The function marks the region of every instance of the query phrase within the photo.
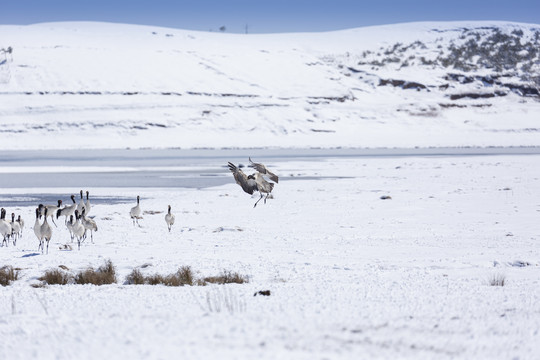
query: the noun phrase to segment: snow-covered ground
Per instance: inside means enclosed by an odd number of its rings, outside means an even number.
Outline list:
[[[268,359],[447,358],[534,359],[540,350],[540,234],[539,229],[540,155],[436,157],[335,158],[318,161],[287,161],[270,164],[279,176],[295,175],[299,180],[280,181],[275,188],[275,198],[253,209],[253,199],[233,183],[204,189],[106,188],[88,189],[96,196],[119,195],[133,198],[133,204],[95,205],[91,211],[99,227],[94,243],[84,243],[80,251],[65,251],[58,248],[71,240],[60,218],[47,255],[37,254],[37,241],[32,231],[33,207],[9,208],[27,220],[24,235],[17,245],[0,248],[0,263],[20,268],[20,280],[0,290],[0,359],[92,359],[99,358],[148,359],[181,358],[206,359]],[[216,275],[225,269],[249,276],[249,284],[173,287],[122,284],[130,271],[139,266],[145,274],[170,274],[187,264],[201,276]],[[65,265],[73,272],[102,265],[109,258],[117,268],[119,284],[99,286],[81,285],[30,287],[45,270]],[[81,189],[1,189],[2,194],[55,193],[66,202]],[[140,194],[142,210],[162,212],[144,215],[140,228],[133,226],[128,214]],[[169,203],[177,217],[171,233],[167,232],[164,215]],[[497,275],[505,278],[505,286],[490,286],[488,281]],[[271,296],[252,296],[259,290],[271,290]],[[315,175],[319,180],[301,180]],[[212,311],[221,304],[221,311]]]
[[[208,33],[121,24],[85,23],[58,23],[0,27],[0,51],[0,71],[0,184],[0,206],[25,218],[24,237],[14,246],[0,247],[0,264],[20,268],[18,281],[0,289],[0,359],[172,359],[325,359],[394,358],[534,359],[540,351],[540,205],[539,104],[532,82],[522,76],[538,74],[539,25],[496,22],[398,24],[325,33],[255,35]],[[86,241],[80,251],[63,249],[71,240],[61,218],[57,220],[48,254],[40,255],[32,228],[35,206],[59,197],[66,205],[83,187],[97,200],[90,213],[99,225],[93,243]],[[505,44],[522,44],[521,59],[510,71],[497,73],[486,67],[465,74],[439,63],[470,38],[485,42],[494,36],[511,38]],[[253,148],[280,177],[272,199],[253,208],[256,198],[245,194],[225,168],[228,152]],[[182,266],[191,266],[198,276],[214,276],[227,269],[249,277],[247,284],[172,287],[124,284],[127,275],[137,268],[147,275],[172,273]],[[105,286],[76,285],[33,287],[46,270],[66,266],[72,274],[110,259],[116,267],[119,283]],[[422,156],[420,152],[471,147],[498,147],[490,156]],[[149,173],[171,181],[198,170],[202,180],[185,187],[150,187]],[[177,148],[220,153],[219,166],[195,159],[175,161]],[[406,148],[410,156],[363,156],[346,151],[376,151]],[[138,194],[145,214],[140,227],[134,226],[128,214]],[[169,203],[177,219],[169,234],[164,218]],[[111,150],[128,148],[137,155],[108,158]],[[264,152],[297,151],[304,157],[273,157]],[[136,159],[150,147],[155,157],[140,165]],[[13,206],[12,198],[35,199],[35,205]],[[309,151],[330,151],[327,157],[306,157]],[[490,286],[493,278],[505,279],[504,286]],[[219,177],[217,182],[203,181],[202,174]],[[271,296],[252,296],[260,290],[270,290]],[[503,154],[510,145],[514,151],[532,154]],[[94,186],[70,185],[79,179]]]
[[[481,22],[417,23],[370,27],[323,33],[271,34],[266,35],[209,33],[135,25],[75,22],[38,24],[26,26],[0,26],[0,49],[12,48],[12,54],[0,54],[0,130],[0,149],[153,148],[351,147],[355,148],[453,146],[539,146],[538,96],[522,96],[507,86],[534,86],[521,78],[538,74],[540,65],[532,53],[540,33],[540,25],[503,22]],[[465,73],[451,66],[425,65],[439,57],[452,57],[451,49],[469,39],[484,39],[500,33],[512,36],[521,32],[519,53],[534,64],[526,68],[522,62],[502,72],[486,67]],[[382,82],[396,80],[417,83],[424,87],[381,86]],[[495,97],[451,99],[467,93],[487,94]],[[486,83],[496,77],[506,85]]]

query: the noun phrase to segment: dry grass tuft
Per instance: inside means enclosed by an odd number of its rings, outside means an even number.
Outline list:
[[[145,278],[145,283],[149,285],[156,285],[165,284],[166,280],[165,280],[164,276],[163,276],[159,274],[152,274],[154,275],[150,275]]]
[[[177,281],[178,281],[183,285],[190,285],[190,286],[194,284],[194,275],[192,270],[190,266],[183,266],[177,271],[176,275]]]
[[[144,276],[139,269],[134,269],[126,278],[126,284],[131,285],[141,285],[145,284],[145,278]]]
[[[10,285],[13,281],[17,280],[19,275],[19,271],[15,269],[11,266],[4,266],[0,268],[0,284],[1,286],[5,286]]]
[[[75,275],[75,284],[87,284],[102,285],[115,283],[117,282],[116,275],[116,271],[114,266],[111,260],[106,260],[104,264],[96,270],[89,268]]]
[[[181,266],[176,273],[167,275],[157,274],[148,275],[148,276],[143,275],[139,269],[134,269],[126,278],[125,284],[130,284],[139,285],[143,284],[152,285],[179,286],[189,285],[204,286],[210,283],[215,284],[227,284],[232,283],[241,284],[249,282],[248,277],[240,275],[239,273],[225,270],[218,276],[214,276],[201,278],[197,278],[190,266]]]
[[[45,274],[38,279],[44,283],[44,284],[53,285],[65,285],[71,282],[72,282],[73,276],[70,274],[64,271],[57,269],[53,269],[45,272]]]
[[[126,284],[142,284],[155,285],[176,286],[193,285],[195,281],[193,272],[189,266],[183,266],[175,273],[164,276],[160,274],[156,274],[150,275],[145,277],[138,269],[134,269],[128,276],[126,279]]]
[[[506,280],[506,279],[505,275],[501,274],[493,274],[489,280],[489,285],[492,286],[505,286]]]
[[[236,272],[233,272],[225,270],[218,276],[207,277],[203,278],[204,282],[216,284],[227,284],[232,283],[241,284],[249,282],[248,276],[243,276]]]

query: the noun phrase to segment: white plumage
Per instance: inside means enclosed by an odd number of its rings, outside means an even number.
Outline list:
[[[60,216],[65,216],[65,222],[67,225],[67,220],[70,216],[74,214],[74,213],[77,208],[77,204],[75,200],[75,195],[71,195],[72,204],[68,205],[61,209],[57,209],[56,216],[57,220]]]
[[[142,213],[140,206],[140,198],[141,197],[137,196],[137,205],[131,208],[130,213],[130,217],[132,218],[134,226],[135,224],[135,222],[140,226],[139,222],[138,224],[138,219],[142,219],[141,213]]]
[[[15,213],[12,213],[12,219],[10,223],[12,229],[11,234],[13,245],[16,245],[16,242],[20,234],[21,229],[20,225],[15,219]]]
[[[80,249],[80,245],[86,230],[84,226],[81,222],[81,216],[78,211],[76,209],[75,214],[76,220],[72,227],[73,231],[73,235],[77,238],[78,246],[79,251]]]
[[[40,217],[40,209],[38,208],[36,208],[35,213],[36,213],[36,217],[33,229],[36,236],[39,242],[38,251],[42,246],[41,230]]]
[[[171,207],[172,206],[168,205],[168,212],[165,216],[165,219],[169,232],[171,231],[171,228],[175,221],[175,215],[171,213]]]
[[[91,208],[91,204],[89,198],[89,191],[86,191],[86,201],[84,207],[85,213],[87,216],[90,212]],[[83,217],[84,219],[84,216]]]
[[[3,237],[3,241],[2,244],[6,243],[6,247],[8,245],[9,239],[12,233],[12,228],[10,222],[5,220],[6,211],[3,207],[0,211],[0,233]]]
[[[89,218],[86,217],[86,208],[84,208],[82,213],[81,222],[85,229],[84,234],[84,238],[86,238],[86,231],[90,229],[91,235],[91,240],[93,243],[93,232],[98,230],[97,224],[96,223],[93,219]]]
[[[41,241],[40,241],[43,253],[44,241],[46,241],[47,245],[47,255],[48,253],[48,249],[50,240],[52,236],[52,229],[48,223],[47,221],[48,213],[48,209],[49,208],[45,207],[44,214],[44,220],[40,228]]]

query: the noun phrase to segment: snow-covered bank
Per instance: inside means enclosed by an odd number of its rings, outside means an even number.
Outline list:
[[[256,35],[209,33],[120,24],[92,23],[55,23],[26,26],[0,26],[0,49],[11,47],[13,51],[0,59],[0,133],[5,135],[0,142],[0,149],[190,148],[259,147],[307,148],[312,147],[354,147],[539,146],[539,67],[540,25],[504,22],[437,22],[378,26],[325,33]]]
[[[54,359],[111,357],[155,359],[172,357],[245,359],[382,358],[533,358],[540,349],[539,233],[537,223],[540,205],[535,196],[540,190],[539,155],[521,156],[335,159],[328,161],[286,161],[273,168],[279,175],[300,173],[304,176],[319,176],[320,180],[279,181],[275,189],[275,199],[252,208],[254,201],[235,184],[203,189],[90,189],[97,197],[114,193],[134,199],[132,204],[96,205],[92,210],[99,227],[94,244],[85,243],[80,251],[61,251],[57,248],[70,240],[60,218],[48,255],[36,255],[37,244],[31,229],[33,208],[7,209],[23,215],[28,226],[17,247],[0,248],[0,263],[21,268],[20,280],[0,291],[0,338],[0,357],[12,359]],[[202,275],[211,275],[226,269],[250,276],[250,283],[241,285],[171,288],[121,284],[132,268],[144,266],[145,274],[174,272],[180,265],[189,265]],[[46,270],[63,264],[73,271],[103,264],[104,259],[111,259],[117,267],[120,284],[99,287],[70,285],[35,289],[30,286]],[[133,226],[127,213],[140,194],[143,210],[159,210],[160,214],[144,216],[141,229]],[[216,301],[225,294],[236,301],[230,311],[210,312],[207,301]],[[169,235],[162,216],[170,203],[178,220]],[[488,286],[491,277],[502,273],[506,286]],[[65,199],[80,189],[55,189]],[[258,290],[271,290],[270,297],[252,296]]]

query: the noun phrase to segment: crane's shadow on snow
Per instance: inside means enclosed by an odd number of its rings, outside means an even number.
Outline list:
[[[40,255],[42,254],[38,252],[34,252],[36,253],[31,253],[23,255],[22,258],[26,258]]]

